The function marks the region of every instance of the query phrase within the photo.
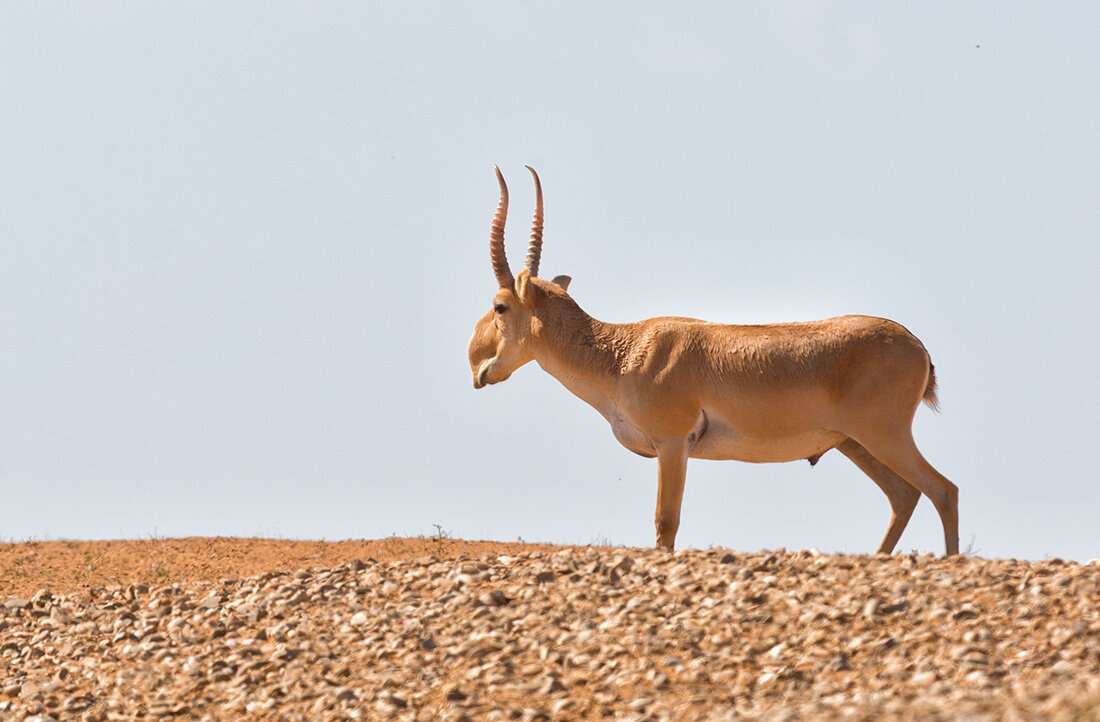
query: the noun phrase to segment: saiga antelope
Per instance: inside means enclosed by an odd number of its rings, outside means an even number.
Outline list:
[[[570,277],[538,278],[543,226],[542,190],[537,172],[528,167],[535,179],[536,205],[525,267],[514,277],[505,256],[504,231],[508,208],[508,190],[500,170],[496,169],[501,198],[490,231],[490,259],[498,285],[492,308],[477,322],[467,350],[475,389],[503,381],[532,359],[582,400],[594,407],[610,424],[617,440],[630,451],[659,461],[655,521],[657,546],[673,548],[678,526],[688,458],[758,462],[783,462],[806,459],[812,464],[834,447],[866,473],[887,495],[893,513],[877,552],[892,553],[922,492],[930,498],[942,519],[947,555],[958,553],[957,487],[923,459],[912,438],[911,422],[922,400],[934,409],[937,403],[934,370],[924,345],[903,327],[887,319],[850,315],[821,321],[759,325],[725,325],[687,318],[663,317],[627,324],[604,323],[586,314],[568,293]]]

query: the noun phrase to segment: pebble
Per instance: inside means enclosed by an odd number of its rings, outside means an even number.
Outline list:
[[[1051,666],[1051,671],[1057,674],[1066,675],[1072,675],[1076,673],[1078,667],[1068,660],[1060,660]]]

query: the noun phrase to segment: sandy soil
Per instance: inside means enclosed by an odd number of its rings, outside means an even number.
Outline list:
[[[525,551],[554,551],[564,547],[549,545],[461,540],[444,537],[404,538],[395,537],[373,540],[320,541],[271,539],[190,537],[158,539],[94,541],[32,541],[16,543],[0,543],[0,598],[29,596],[43,589],[59,595],[91,587],[140,583],[162,585],[191,581],[246,577],[305,568],[337,566],[353,560],[387,562],[414,559],[429,555],[441,558],[455,558],[462,555],[503,554]]]

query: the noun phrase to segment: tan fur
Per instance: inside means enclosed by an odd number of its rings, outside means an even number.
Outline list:
[[[896,322],[876,317],[848,316],[813,322],[754,325],[717,324],[689,318],[664,317],[626,324],[608,324],[590,316],[567,294],[568,277],[547,281],[524,269],[516,276],[513,288],[500,288],[493,301],[505,312],[490,311],[477,322],[468,350],[475,388],[506,380],[517,368],[533,360],[606,418],[620,443],[635,453],[658,459],[658,496],[655,520],[658,546],[673,547],[677,530],[688,458],[773,462],[816,458],[837,447],[878,484],[891,502],[891,523],[877,551],[891,553],[922,491],[932,500],[943,522],[947,554],[958,552],[957,488],[925,461],[913,442],[910,425],[920,401],[936,406],[935,378],[929,356],[921,342]]]

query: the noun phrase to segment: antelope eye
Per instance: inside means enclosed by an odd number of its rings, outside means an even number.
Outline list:
[[[501,304],[495,304],[494,309],[497,314],[501,314],[505,313],[508,309],[505,305]]]

